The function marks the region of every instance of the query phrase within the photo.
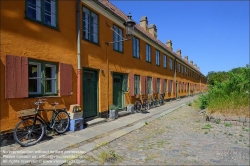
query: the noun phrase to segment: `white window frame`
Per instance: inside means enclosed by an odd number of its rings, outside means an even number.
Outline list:
[[[158,50],[156,50],[156,65],[159,66],[160,66],[160,51]]]
[[[96,13],[87,8],[83,6],[82,9],[82,27],[83,39],[94,43],[98,43],[99,41],[99,35],[98,30],[99,32],[99,22],[98,24],[99,17]]]
[[[56,0],[37,0],[33,2],[37,2],[34,4],[30,3],[29,0],[26,0],[26,18],[34,20],[39,22],[45,25],[47,25],[53,27],[57,27],[57,5],[58,1]],[[30,15],[29,14],[31,10],[35,10],[36,12],[36,18],[34,18]],[[50,11],[46,9],[45,3],[48,4],[50,4]],[[46,22],[45,20],[46,16],[51,18],[49,19],[50,20]]]
[[[146,45],[146,60],[147,62],[151,62],[151,46],[147,44]]]
[[[170,70],[172,70],[172,58],[169,58],[169,60]]]
[[[132,45],[133,51],[133,57],[138,58],[140,58],[140,40],[134,36],[133,35],[132,43],[133,47]]]
[[[118,41],[123,40],[123,30],[119,27],[117,25],[113,25],[113,31],[114,29],[113,36],[113,40],[115,43],[113,43],[113,49],[119,52],[123,52],[123,42],[116,42],[114,41]]]
[[[52,91],[50,92],[45,92],[45,94],[55,94],[57,89],[57,80],[56,69],[56,65],[46,64],[45,63],[45,68],[48,67],[52,68],[52,70],[53,74],[52,72],[53,77],[51,78],[44,78],[44,81],[48,80],[52,80],[52,83],[51,81],[52,85]]]
[[[163,55],[163,67],[166,68],[167,68],[167,56],[165,55]]]
[[[41,90],[42,92],[41,88],[42,82],[41,84],[42,80],[41,65],[41,63],[35,62],[29,62],[29,65],[36,65],[37,77],[29,77],[29,80],[37,80],[37,88],[36,92],[29,92],[29,94],[41,94]]]

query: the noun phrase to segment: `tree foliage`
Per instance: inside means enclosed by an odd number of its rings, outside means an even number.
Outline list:
[[[249,65],[246,65],[246,67],[241,67],[235,68],[227,72],[215,72],[213,71],[208,73],[207,78],[208,78],[209,88],[208,92],[204,95],[201,95],[199,98],[200,108],[207,108],[207,107],[211,110],[233,110],[235,111],[244,109],[248,111],[249,105],[250,82],[250,70]]]

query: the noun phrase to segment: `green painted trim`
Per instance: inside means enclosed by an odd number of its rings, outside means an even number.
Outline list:
[[[41,0],[41,21],[39,21],[35,19],[28,17],[27,12],[28,8],[27,10],[28,6],[27,8],[27,0],[25,0],[25,16],[24,18],[28,20],[42,25],[48,27],[52,29],[57,30],[59,31],[58,20],[58,0],[55,0],[56,4],[56,24],[55,28],[54,26],[50,26],[50,25],[44,23],[44,0]]]
[[[124,53],[124,41],[120,41],[122,42],[122,51],[118,50],[115,50],[114,48],[114,44],[118,44],[117,43],[113,43],[113,50],[120,53]],[[114,26],[115,26],[120,29],[122,30],[122,37],[124,32],[123,29],[121,27],[115,24],[113,24],[113,28],[114,30]],[[115,33],[113,30],[113,42],[114,40],[114,33]]]
[[[41,64],[41,93],[39,94],[28,94],[28,97],[34,97],[49,96],[58,96],[58,93],[53,93],[47,94],[45,92],[45,70],[44,72],[45,68],[45,65],[48,64],[55,65],[56,67],[56,72],[55,70],[56,76],[56,88],[55,86],[56,92],[58,92],[58,63],[54,62],[45,61],[34,59],[29,58],[28,60],[28,64],[30,62],[36,62]],[[28,77],[28,81],[29,83],[29,79]],[[29,85],[28,86],[29,88]]]
[[[98,14],[94,12],[89,8],[86,6],[82,4],[81,10],[82,14],[82,20],[83,18],[83,7],[87,9],[87,11],[88,9],[90,13],[90,17],[92,12],[93,13],[96,14],[98,18],[97,17],[98,27],[98,40],[97,44],[96,42],[93,42],[92,34],[91,36],[90,34],[90,39],[85,39],[83,35],[83,27],[84,29],[83,24],[83,20],[82,23],[82,31],[81,29],[82,36],[82,40],[88,41],[89,42],[93,44],[95,44],[99,46],[100,46],[100,30],[99,26],[100,28],[99,21],[99,14]],[[93,30],[91,27],[89,31],[90,33],[91,35],[93,31]],[[89,23],[92,23],[90,18]]]

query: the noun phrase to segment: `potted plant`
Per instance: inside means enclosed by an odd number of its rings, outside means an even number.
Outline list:
[[[117,119],[118,117],[118,107],[114,105],[112,105],[108,108],[110,108],[109,111],[109,118],[112,119]]]

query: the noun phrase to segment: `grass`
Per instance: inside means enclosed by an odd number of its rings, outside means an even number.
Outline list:
[[[209,129],[214,128],[210,125],[212,124],[207,124],[203,126],[202,129]]]
[[[243,131],[249,132],[249,129],[243,126],[243,128],[242,126]]]
[[[221,120],[220,119],[216,119],[215,122],[216,124],[220,124]]]
[[[102,164],[104,164],[106,162],[110,163],[114,163],[121,162],[122,159],[124,159],[120,156],[116,154],[114,150],[109,150],[108,152],[103,150],[104,151],[101,151],[98,157],[99,162]]]
[[[229,123],[225,123],[226,128],[227,127],[231,127],[233,125]]]

